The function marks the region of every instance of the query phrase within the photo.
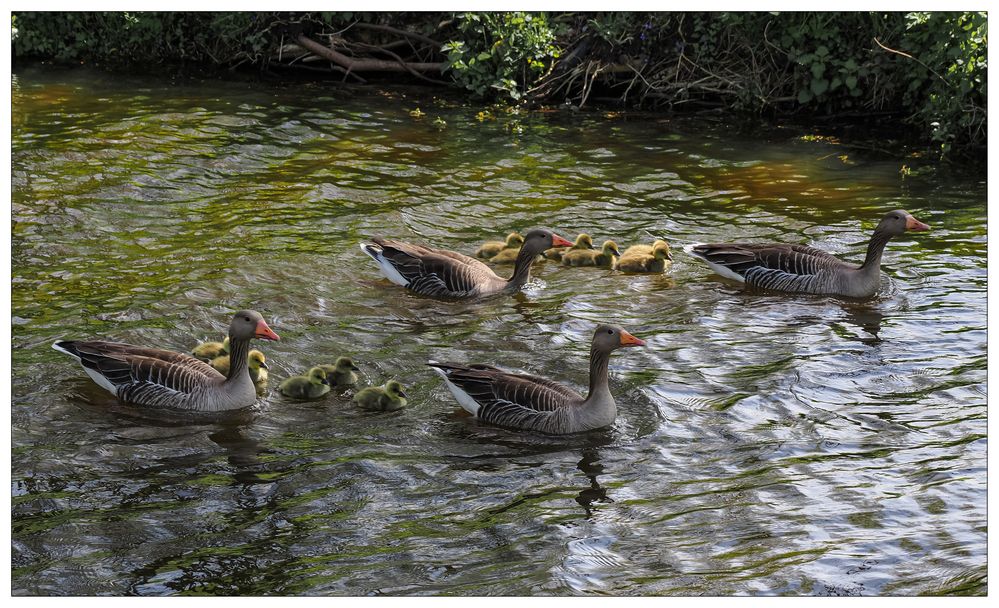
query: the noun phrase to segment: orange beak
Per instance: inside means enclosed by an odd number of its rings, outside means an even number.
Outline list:
[[[269,327],[262,318],[258,323],[256,328],[255,335],[256,338],[271,340],[280,340],[279,336],[269,328]]]
[[[573,247],[574,243],[563,238],[557,235],[553,234],[553,247]]]
[[[926,224],[921,222],[915,218],[913,216],[909,215],[906,222],[906,229],[913,231],[925,231],[931,228]]]
[[[622,330],[620,334],[620,342],[621,346],[644,346],[646,342],[634,336],[626,331]]]

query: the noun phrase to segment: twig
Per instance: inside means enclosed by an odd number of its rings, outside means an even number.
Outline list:
[[[949,87],[954,87],[951,83],[922,61],[909,54],[888,47],[883,44],[875,37],[873,39],[876,44],[883,49],[889,52],[900,55],[917,62],[937,77]]]

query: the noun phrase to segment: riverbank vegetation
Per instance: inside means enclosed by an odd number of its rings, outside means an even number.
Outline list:
[[[95,63],[107,68],[158,69],[165,65],[218,69],[256,69],[268,74],[305,74],[359,83],[388,78],[458,88],[477,99],[527,105],[568,105],[579,108],[597,104],[684,112],[727,111],[767,116],[896,123],[943,157],[973,154],[986,146],[987,14],[976,12],[725,13],[669,12],[647,13],[356,13],[18,12],[13,15],[12,41],[15,58]]]

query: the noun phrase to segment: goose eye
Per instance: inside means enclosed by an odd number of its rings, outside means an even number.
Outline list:
[[[613,334],[613,330],[609,329],[607,330],[607,334]]]

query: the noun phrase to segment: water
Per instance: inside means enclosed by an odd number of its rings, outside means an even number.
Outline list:
[[[900,177],[901,160],[875,156],[788,129],[744,132],[726,125],[599,113],[508,115],[478,121],[477,111],[418,91],[338,91],[334,86],[289,86],[141,79],[79,71],[20,70],[13,81],[12,414],[12,586],[14,594],[461,594],[613,595],[776,594],[850,595],[986,593],[986,192],[984,178],[961,176]],[[412,406],[400,413],[374,414],[353,408],[347,394],[296,404],[270,392],[253,412],[217,420],[150,417],[118,405],[66,357],[48,348],[53,339],[98,337],[187,351],[203,338],[220,339],[233,309],[258,308],[283,340],[263,345],[275,381],[346,353],[356,357],[366,384],[402,379]],[[665,235],[677,251],[671,273],[651,277],[541,264],[524,294],[476,303],[442,303],[406,294],[383,279],[356,243],[379,234],[472,252],[482,240],[541,225],[572,239],[580,230],[627,245]],[[611,385],[621,412],[613,428],[577,436],[549,437],[490,428],[468,418],[424,363],[428,358],[500,364],[586,387],[589,338],[595,323],[617,322],[649,343],[611,356]],[[809,243],[857,261],[879,216],[895,207],[908,209],[933,231],[899,237],[886,250],[882,293],[873,302],[747,293],[678,250],[692,241],[753,239]]]

